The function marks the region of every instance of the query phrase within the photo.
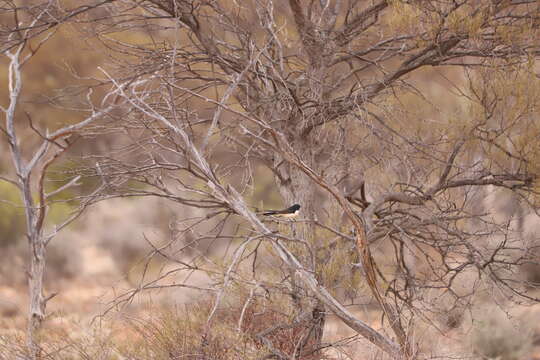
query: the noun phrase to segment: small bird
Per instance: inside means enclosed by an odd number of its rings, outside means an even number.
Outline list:
[[[290,207],[283,210],[271,210],[263,212],[262,215],[269,216],[277,216],[281,217],[290,218],[296,217],[299,213],[299,209],[302,207],[298,204],[295,204]]]

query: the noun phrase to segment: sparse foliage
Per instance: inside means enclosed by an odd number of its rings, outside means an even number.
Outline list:
[[[95,155],[96,169],[82,169],[81,174],[100,179],[109,196],[158,196],[195,209],[194,215],[176,220],[174,235],[162,243],[149,243],[154,249],[145,262],[148,268],[154,256],[171,263],[155,278],[148,278],[145,270],[138,287],[119,296],[109,309],[131,301],[138,293],[166,288],[194,287],[215,295],[202,338],[213,336],[212,327],[224,299],[239,292],[251,294],[242,313],[262,293],[283,304],[286,317],[275,327],[291,328],[301,318],[301,336],[286,354],[268,339],[269,357],[299,359],[323,355],[323,330],[329,313],[393,358],[421,357],[415,334],[416,323],[432,324],[445,311],[468,308],[485,291],[509,301],[538,301],[516,274],[524,265],[534,262],[534,250],[523,241],[517,213],[534,213],[537,207],[538,181],[540,79],[536,71],[540,20],[537,1],[423,1],[267,0],[239,2],[214,0],[123,0],[98,3],[84,11],[106,9],[106,15],[85,18],[79,29],[109,50],[109,64],[95,80],[106,86],[125,111],[121,115],[110,114],[109,134],[118,130],[116,151]],[[301,219],[293,222],[261,217],[259,183],[271,175],[284,206],[301,203]],[[379,326],[369,324],[344,306],[346,301],[355,305],[362,299],[372,302],[382,314]],[[199,287],[190,283],[191,274],[204,272],[212,281],[210,286]],[[5,53],[14,61],[17,49],[25,49],[26,44],[12,40]],[[513,210],[499,208],[495,199],[511,199]],[[110,106],[92,112],[91,120],[111,111]],[[43,146],[54,148],[55,136],[45,135]],[[46,28],[53,22],[35,16],[34,23]],[[16,142],[11,140],[14,164],[18,162]],[[30,26],[26,37],[35,36],[35,26]],[[32,215],[33,203],[25,203],[25,209]],[[63,10],[66,21],[73,13]]]

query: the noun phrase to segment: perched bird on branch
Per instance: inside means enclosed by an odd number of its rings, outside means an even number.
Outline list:
[[[287,218],[292,218],[297,216],[301,207],[299,204],[295,204],[290,207],[282,210],[270,210],[262,212],[262,215],[269,216],[275,216]]]

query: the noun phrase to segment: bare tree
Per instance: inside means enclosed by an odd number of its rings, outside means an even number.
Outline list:
[[[133,111],[125,120],[125,128],[136,141],[138,162],[104,161],[108,176],[127,176],[148,186],[143,189],[117,189],[125,194],[158,196],[210,211],[198,221],[218,218],[225,222],[239,215],[250,229],[229,261],[215,307],[233,279],[258,284],[263,277],[275,291],[285,280],[288,294],[305,329],[292,355],[272,350],[277,358],[299,358],[320,350],[326,311],[330,311],[365,338],[395,358],[415,358],[414,322],[428,320],[435,309],[432,299],[449,296],[454,307],[468,304],[482,283],[494,285],[510,298],[534,300],[512,274],[531,259],[529,249],[523,249],[510,219],[499,219],[483,205],[478,188],[513,193],[527,205],[536,194],[535,140],[525,133],[537,122],[538,78],[533,65],[538,56],[538,4],[534,2],[461,1],[443,2],[272,1],[241,2],[152,0],[136,3],[142,14],[132,13],[130,30],[146,35],[150,43],[143,45],[101,38],[113,51],[132,54],[139,62],[119,62],[117,71],[107,76]],[[260,165],[272,172],[285,205],[302,204],[302,221],[286,226],[270,227],[246,204],[257,185]],[[376,330],[353,315],[339,302],[339,292],[329,291],[359,273],[363,279],[351,287],[365,285],[381,310],[388,329]],[[256,271],[260,241],[268,245],[287,269],[279,280]],[[457,111],[446,109],[419,78],[427,75],[436,77],[446,85],[444,95],[465,107]],[[235,274],[242,262],[253,261],[251,280]],[[182,263],[178,272],[199,269],[203,256],[197,256],[192,263]],[[117,79],[138,76],[139,84],[124,90]],[[454,289],[464,276],[472,278],[467,294]],[[338,256],[350,256],[338,270],[329,267]],[[126,1],[116,3],[118,13],[136,4]],[[354,244],[356,252],[347,252],[347,244]]]
[[[56,33],[56,28],[67,19],[93,8],[93,5],[68,11],[64,14],[56,2],[50,1],[26,6],[10,1],[3,1],[2,16],[6,21],[6,25],[2,30],[2,54],[7,60],[8,83],[6,85],[8,97],[6,107],[0,107],[4,117],[4,125],[1,129],[3,137],[10,150],[10,165],[0,177],[0,180],[12,184],[17,189],[23,204],[26,227],[25,235],[28,241],[28,275],[29,301],[27,341],[29,355],[33,360],[40,357],[39,331],[45,318],[47,302],[54,297],[57,293],[44,294],[44,278],[46,266],[46,249],[51,240],[64,228],[80,216],[87,206],[100,199],[106,187],[105,183],[98,183],[91,192],[74,200],[78,204],[69,216],[59,223],[48,225],[48,212],[56,203],[68,201],[57,196],[81,185],[81,175],[67,173],[63,179],[57,179],[48,172],[85,133],[86,129],[92,126],[121,104],[114,99],[115,90],[106,94],[100,104],[96,105],[92,99],[92,88],[85,94],[86,105],[73,109],[87,114],[84,118],[50,131],[35,121],[25,107],[25,99],[23,95],[24,69],[33,59],[38,52]],[[60,182],[51,190],[47,182]],[[49,104],[58,107],[59,97]]]

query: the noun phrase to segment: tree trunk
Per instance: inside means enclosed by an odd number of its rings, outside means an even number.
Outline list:
[[[293,295],[293,301],[296,307],[296,313],[301,314],[307,312],[311,313],[311,317],[306,322],[304,326],[306,331],[293,356],[294,359],[302,359],[302,354],[309,354],[316,355],[320,349],[324,332],[325,319],[325,308],[323,303],[317,300],[310,301],[306,304],[300,300],[305,297],[299,295],[299,291],[308,291],[303,285],[296,285],[294,271],[292,268],[291,273]],[[281,175],[282,182],[278,179],[280,193],[285,201],[284,207],[297,203],[301,205],[300,218],[308,220],[316,220],[315,208],[317,193],[317,188],[311,179],[302,172],[293,167],[282,168]],[[309,242],[314,250],[320,248],[323,242],[321,238],[317,237],[314,224],[309,222],[294,226],[295,236],[299,236]],[[312,166],[316,166],[315,156],[311,151],[312,147],[307,139],[297,139],[293,146],[298,154]],[[316,251],[310,253],[296,254],[303,262],[305,266],[315,273],[322,259],[312,256]],[[317,281],[324,282],[323,278],[317,277]]]
[[[29,246],[31,251],[30,258],[29,283],[29,295],[30,299],[29,306],[29,314],[27,330],[27,346],[30,354],[30,358],[34,360],[40,358],[41,349],[40,347],[39,334],[45,315],[46,300],[43,295],[43,283],[45,268],[45,253],[46,249],[44,243],[40,237],[35,237],[30,240]]]

